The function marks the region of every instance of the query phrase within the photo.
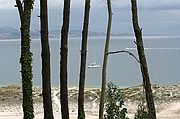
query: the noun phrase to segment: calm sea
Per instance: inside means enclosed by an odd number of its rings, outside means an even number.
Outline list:
[[[180,36],[145,36],[144,39],[145,48],[149,69],[151,79],[152,83],[160,84],[164,85],[169,84],[180,84]],[[142,83],[142,79],[140,70],[139,65],[135,59],[127,54],[123,53],[109,56],[107,71],[107,80],[113,82],[121,87],[131,86],[136,85]],[[15,39],[13,40],[0,40],[0,86],[11,84],[21,84],[20,65],[19,61],[20,55],[20,40]],[[68,67],[68,80],[69,86],[73,87],[73,86],[77,87],[79,79],[80,56],[81,42],[81,38],[70,38],[69,41]],[[94,37],[88,39],[88,51],[87,66],[93,62],[95,62],[102,66],[103,53],[104,49],[105,38],[101,37]],[[50,39],[51,57],[51,70],[52,86],[59,86],[59,73],[60,51],[60,43],[59,39]],[[33,82],[35,86],[41,86],[41,49],[40,40],[34,38],[31,43],[33,55]],[[134,37],[112,37],[110,43],[110,51],[125,50],[132,52],[133,54],[137,56],[136,46],[134,42]],[[100,87],[101,81],[101,68],[87,68],[86,73],[86,87]]]

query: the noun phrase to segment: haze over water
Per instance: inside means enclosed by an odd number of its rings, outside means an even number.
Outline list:
[[[179,76],[180,68],[180,36],[145,36],[144,39],[145,49],[148,62],[149,70],[152,83],[163,85],[172,84],[180,84]],[[124,87],[141,84],[142,80],[141,74],[138,62],[134,58],[127,54],[123,53],[109,56],[107,71],[107,80],[113,82],[121,87]],[[21,83],[20,66],[19,60],[20,56],[20,40],[14,39],[16,40],[0,40],[0,81],[0,85],[6,85],[14,83],[19,84]],[[80,56],[81,42],[81,38],[70,38],[69,41],[68,67],[68,78],[69,86],[71,87],[75,86],[76,87],[78,86],[79,78]],[[104,44],[105,38],[101,37],[90,37],[88,40],[88,52],[87,65],[95,61],[98,64],[102,66],[103,53],[104,49]],[[50,39],[51,57],[51,68],[52,86],[59,86],[59,71],[60,43],[59,39]],[[33,56],[33,81],[35,86],[41,86],[41,49],[40,40],[33,39],[31,44],[32,48]],[[110,43],[110,51],[126,50],[131,52],[137,56],[136,46],[134,42],[134,37],[112,37]],[[100,87],[101,77],[101,68],[87,68],[86,73],[86,87]]]

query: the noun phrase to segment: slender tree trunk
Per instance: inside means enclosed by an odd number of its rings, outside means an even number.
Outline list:
[[[21,56],[20,60],[21,66],[22,86],[23,98],[23,105],[22,103],[24,115],[24,119],[33,119],[34,117],[33,111],[34,113],[33,106],[32,89],[32,76],[33,78],[32,71],[32,54],[30,50],[30,40],[31,42],[30,35],[30,24],[31,14],[31,10],[33,7],[33,0],[24,1],[24,4],[22,4],[20,0],[16,0],[16,7],[18,7],[19,15],[20,15],[21,27]]]
[[[147,105],[150,119],[156,119],[156,114],[154,102],[153,97],[151,86],[150,79],[149,75],[148,68],[145,55],[143,43],[142,36],[142,28],[141,30],[138,23],[138,19],[137,6],[136,0],[131,0],[132,6],[132,17],[134,30],[136,38],[137,48],[140,62],[142,75],[143,79],[143,84],[145,89]]]
[[[44,115],[44,119],[51,119],[55,118],[53,116],[52,102],[51,95],[51,86],[50,65],[50,51],[49,47],[48,30],[48,19],[47,4],[47,0],[40,0],[40,12],[41,28],[41,39],[42,55],[41,53],[42,61],[42,89],[43,99]]]
[[[112,17],[112,11],[111,4],[111,0],[107,0],[108,16],[108,25],[107,29],[106,40],[104,52],[104,57],[102,71],[102,80],[101,95],[100,100],[99,115],[99,119],[103,119],[104,117],[104,103],[105,99],[106,83],[106,71],[107,67],[108,55],[109,48],[110,36],[111,31]]]
[[[67,64],[68,48],[68,33],[69,29],[70,13],[70,0],[64,0],[64,4],[63,19],[63,25],[61,31],[61,51],[60,55],[61,53],[60,69],[60,95],[61,105],[61,109],[62,119],[69,119],[69,115],[68,100],[68,94],[67,73]]]
[[[78,119],[85,119],[84,104],[84,94],[85,78],[86,65],[86,61],[87,45],[88,29],[89,22],[89,18],[90,4],[90,0],[86,0],[85,2],[85,6],[84,21],[83,29],[82,34],[82,42],[81,57],[80,75],[79,85],[79,89],[78,104]]]

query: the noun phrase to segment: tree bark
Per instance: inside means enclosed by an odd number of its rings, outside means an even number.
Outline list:
[[[70,0],[64,0],[64,4],[63,19],[63,25],[61,31],[61,51],[60,55],[61,53],[60,70],[60,93],[61,105],[61,109],[62,119],[69,119],[69,115],[68,98],[68,94],[67,73],[67,64],[68,48],[68,33],[69,29],[70,13]]]
[[[44,119],[51,119],[55,118],[53,116],[52,102],[51,95],[51,84],[50,67],[50,51],[49,47],[48,30],[48,19],[47,4],[47,0],[40,0],[40,12],[41,28],[41,45],[42,51],[41,55],[42,59],[42,89],[43,99],[44,115]]]
[[[132,16],[133,26],[136,38],[137,48],[140,62],[140,66],[142,74],[143,80],[143,84],[145,89],[147,105],[148,109],[149,117],[151,119],[156,119],[156,114],[154,102],[153,97],[151,86],[149,74],[148,69],[146,58],[144,50],[142,35],[142,28],[141,30],[138,23],[138,19],[137,6],[136,0],[131,0],[132,6]]]
[[[31,10],[33,7],[33,0],[24,1],[24,4],[22,4],[20,0],[16,0],[16,7],[18,7],[19,14],[21,23],[21,57],[20,59],[21,67],[22,85],[23,101],[22,105],[24,114],[24,119],[33,119],[34,117],[33,111],[34,113],[33,106],[32,89],[32,76],[33,78],[32,71],[32,54],[30,50],[30,40],[31,42],[30,35],[30,26],[31,14]]]
[[[107,0],[108,16],[108,25],[107,29],[106,40],[104,52],[104,57],[102,71],[102,79],[101,94],[100,99],[99,114],[99,119],[103,119],[104,117],[104,103],[105,99],[106,83],[106,71],[107,67],[108,55],[109,48],[110,36],[111,31],[112,19],[112,11],[111,4],[111,0]]]
[[[90,4],[90,0],[86,0],[85,2],[85,6],[84,21],[83,29],[82,34],[82,42],[81,57],[80,75],[79,85],[79,89],[78,104],[78,119],[85,119],[84,104],[84,94],[85,78],[86,66],[86,62],[87,46],[87,42],[88,32],[89,18]]]

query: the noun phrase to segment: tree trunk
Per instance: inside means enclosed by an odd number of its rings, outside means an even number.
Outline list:
[[[84,104],[84,94],[85,78],[86,65],[86,61],[87,45],[88,30],[89,18],[90,4],[90,0],[86,0],[85,3],[85,7],[84,22],[82,34],[82,42],[81,57],[80,75],[79,85],[79,89],[78,104],[78,119],[85,119]]]
[[[48,30],[48,21],[47,4],[47,0],[40,0],[40,12],[41,28],[41,39],[42,55],[41,53],[42,61],[42,89],[43,99],[44,115],[44,119],[51,119],[55,118],[53,116],[52,102],[51,95],[51,84],[50,67],[50,51],[49,47]]]
[[[140,29],[138,22],[137,5],[136,0],[131,0],[132,6],[132,17],[134,30],[136,38],[137,48],[140,62],[142,75],[143,79],[143,84],[145,89],[147,105],[148,109],[149,117],[151,119],[156,119],[156,114],[154,102],[153,97],[151,86],[150,79],[149,75],[148,68],[145,55],[143,43],[142,36],[142,29]]]
[[[108,16],[108,25],[107,29],[106,40],[104,52],[104,57],[102,71],[102,80],[101,95],[100,100],[99,115],[99,119],[103,119],[104,117],[104,103],[105,99],[106,83],[106,71],[107,67],[108,55],[109,48],[110,36],[111,29],[112,19],[112,13],[111,4],[111,0],[107,0]]]
[[[60,69],[60,95],[61,105],[61,109],[62,119],[69,119],[69,115],[68,100],[68,94],[67,73],[67,64],[68,48],[68,33],[69,29],[70,13],[70,0],[64,0],[64,4],[63,19],[63,25],[61,31],[61,51],[60,55],[61,53]]]
[[[31,14],[31,10],[33,7],[33,0],[24,1],[24,4],[22,4],[20,0],[16,0],[16,7],[18,7],[19,15],[20,15],[21,27],[21,56],[20,60],[21,66],[22,86],[23,97],[23,101],[22,105],[24,114],[24,119],[33,119],[34,117],[33,111],[34,113],[33,106],[32,89],[32,76],[33,78],[32,71],[32,54],[30,50],[30,40],[31,42],[30,35],[30,24]]]

